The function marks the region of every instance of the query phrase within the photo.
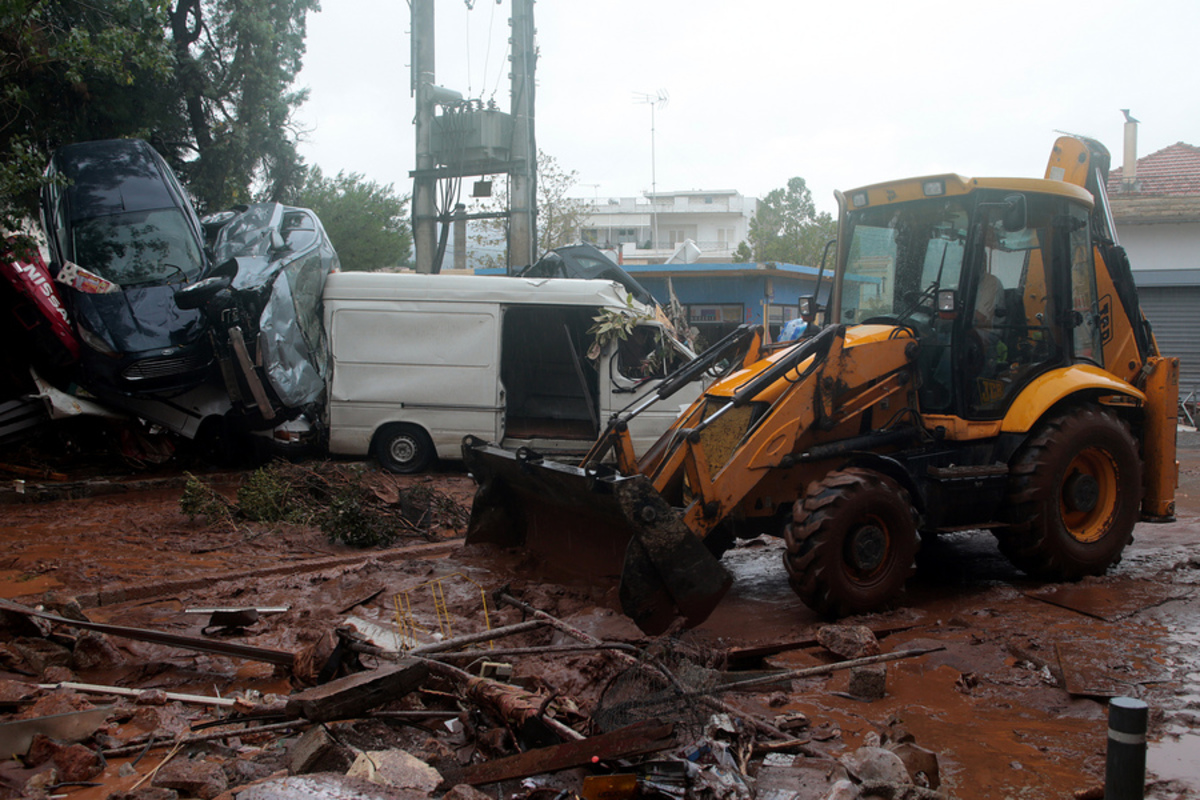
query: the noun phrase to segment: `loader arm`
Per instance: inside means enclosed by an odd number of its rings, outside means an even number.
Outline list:
[[[653,462],[651,475],[623,472],[593,464],[581,468],[549,462],[527,451],[509,452],[469,438],[463,445],[464,461],[480,484],[467,534],[467,544],[487,542],[527,547],[561,568],[594,577],[619,571],[621,609],[649,634],[663,632],[679,616],[692,626],[706,619],[732,582],[703,539],[744,502],[752,502],[760,483],[799,462],[797,456],[813,446],[862,434],[865,412],[884,404],[892,414],[907,405],[917,344],[906,327],[866,326],[849,334],[844,326],[834,326],[811,339],[744,368],[714,386],[686,411],[655,448],[663,455]],[[797,498],[805,487],[798,485],[789,488]]]
[[[705,408],[716,408],[694,427],[676,432],[673,449],[652,479],[655,489],[664,494],[683,474],[690,499],[683,513],[684,524],[702,539],[753,494],[764,477],[794,465],[797,456],[814,445],[838,441],[861,433],[860,415],[889,398],[912,390],[910,368],[916,352],[916,342],[906,328],[891,329],[888,336],[846,347],[846,327],[834,325],[813,340],[812,352],[789,368],[760,372],[726,398],[709,395]],[[749,419],[753,419],[730,452],[719,445]],[[737,409],[756,404],[756,414],[738,416]]]

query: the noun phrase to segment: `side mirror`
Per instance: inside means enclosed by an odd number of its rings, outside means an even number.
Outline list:
[[[1027,207],[1025,195],[1014,194],[1006,197],[1003,204],[1004,208],[1002,223],[1005,231],[1010,232],[1021,230],[1027,226]]]
[[[818,310],[818,305],[815,296],[810,295],[808,296],[801,296],[798,300],[798,315],[810,323],[814,320]]]
[[[944,319],[954,319],[957,315],[957,292],[953,289],[942,289],[937,292],[936,299],[936,305],[939,318]]]

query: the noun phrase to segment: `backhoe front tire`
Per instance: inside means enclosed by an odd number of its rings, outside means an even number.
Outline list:
[[[1067,581],[1100,574],[1120,561],[1122,552],[1132,538],[1132,529],[1138,520],[1142,493],[1142,466],[1137,444],[1128,425],[1111,413],[1095,407],[1082,407],[1044,422],[1012,462],[1006,507],[1008,527],[995,530],[1001,551],[1014,565],[1029,575],[1042,580]]]
[[[823,616],[834,618],[881,609],[896,597],[915,570],[915,556],[919,546],[916,517],[908,492],[888,476],[868,469],[850,468],[832,472],[809,488],[804,497],[793,506],[792,522],[785,527],[787,549],[783,557],[791,586],[804,603]]]

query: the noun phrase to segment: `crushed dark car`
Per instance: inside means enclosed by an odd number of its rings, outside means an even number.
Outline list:
[[[163,158],[147,143],[136,138],[78,143],[59,148],[51,158],[41,196],[42,221],[51,258],[50,271],[59,285],[82,346],[78,383],[100,396],[187,390],[205,380],[212,360],[205,319],[198,310],[181,308],[174,302],[177,289],[206,277],[210,269],[200,223],[187,195]]]
[[[328,357],[322,318],[321,297],[327,275],[339,268],[338,258],[317,216],[310,210],[271,202],[248,206],[227,221],[217,234],[213,250],[218,266],[210,277],[179,292],[175,301],[182,307],[198,309],[208,318],[217,363],[232,406],[230,421],[237,427],[252,430],[278,429],[281,423],[305,416],[316,422],[321,417],[313,407],[324,399]],[[281,429],[291,438],[296,427]]]

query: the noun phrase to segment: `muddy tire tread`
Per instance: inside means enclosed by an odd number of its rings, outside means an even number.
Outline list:
[[[830,473],[811,487],[793,507],[792,521],[785,526],[784,535],[787,547],[784,558],[790,585],[806,605],[824,617],[834,618],[876,610],[894,600],[916,568],[915,556],[920,544],[917,529],[918,517],[907,491],[891,478],[868,469],[850,468]],[[898,532],[889,573],[875,590],[858,590],[835,571],[841,557],[842,541],[838,533],[847,515],[852,515],[858,498],[880,492],[895,498],[890,503]]]
[[[994,529],[1001,552],[1016,566],[1028,575],[1043,580],[1070,581],[1091,575],[1101,575],[1121,560],[1122,551],[1132,539],[1133,526],[1137,522],[1143,492],[1142,465],[1137,443],[1128,424],[1113,414],[1093,406],[1083,406],[1048,419],[1013,458],[1006,504],[1008,527]],[[1079,445],[1095,445],[1098,441],[1115,447],[1119,470],[1128,473],[1120,476],[1113,526],[1096,546],[1072,544],[1058,513],[1057,489],[1063,479],[1057,474],[1070,464],[1058,465],[1064,456]]]

